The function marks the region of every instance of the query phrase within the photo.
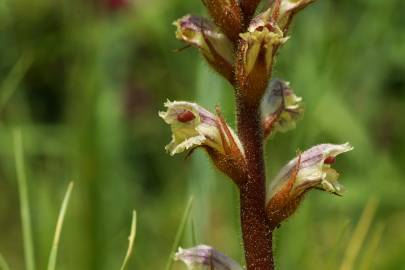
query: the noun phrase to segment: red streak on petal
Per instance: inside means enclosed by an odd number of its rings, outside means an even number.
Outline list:
[[[189,122],[195,119],[195,115],[190,111],[185,111],[177,115],[177,120],[183,123]]]
[[[334,156],[330,156],[328,157],[324,160],[324,164],[331,164],[335,163],[336,159]]]

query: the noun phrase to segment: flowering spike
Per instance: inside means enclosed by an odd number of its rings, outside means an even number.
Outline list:
[[[213,248],[209,246],[205,245],[198,245],[198,246],[186,249],[179,248],[178,252],[175,255],[174,259],[182,261],[186,264],[188,269],[201,269],[200,267],[211,270],[244,270],[239,264],[229,257],[219,252]]]
[[[215,70],[231,82],[233,81],[233,68],[232,66],[234,61],[233,54],[233,43],[210,22],[202,17],[187,15],[172,23],[177,27],[176,37],[190,45],[198,48],[204,57]]]
[[[285,132],[296,127],[296,122],[302,115],[304,110],[301,103],[302,102],[302,98],[295,95],[292,89],[290,88],[289,83],[278,79],[275,79],[270,82],[267,91],[262,101],[262,119],[264,134],[264,138],[268,137],[271,133],[280,132]]]
[[[284,166],[276,177],[271,183],[268,192],[267,214],[274,228],[276,226],[295,211],[304,195],[310,189],[315,188],[329,192],[334,194],[341,195],[343,188],[337,180],[339,175],[331,166],[331,161],[335,159],[337,155],[353,150],[353,148],[349,143],[339,145],[333,144],[321,144],[313,147],[304,152]]]
[[[332,144],[317,145],[298,155],[285,166],[271,184],[266,198],[265,186],[266,176],[263,149],[263,139],[276,132],[283,132],[295,127],[295,123],[303,111],[301,103],[302,99],[294,94],[288,83],[280,80],[274,80],[269,84],[276,55],[279,49],[288,39],[287,34],[290,23],[297,12],[316,0],[269,0],[267,10],[253,17],[261,0],[202,0],[213,19],[213,23],[205,19],[188,15],[173,23],[177,28],[176,37],[191,46],[196,47],[211,66],[231,83],[235,91],[238,137],[226,122],[218,106],[216,115],[194,103],[186,102],[166,102],[167,111],[158,113],[172,128],[172,141],[165,147],[171,155],[185,151],[189,154],[198,147],[206,151],[217,168],[226,174],[238,185],[240,193],[240,216],[246,266],[248,270],[260,269],[267,270],[274,270],[272,235],[275,228],[284,220],[295,212],[307,191],[311,189],[320,189],[338,195],[344,190],[337,180],[339,175],[332,167],[338,154],[353,150],[349,144],[336,145]],[[240,266],[230,259],[208,246],[201,245],[188,249],[180,249],[174,259],[184,261],[189,269],[197,269],[243,270]]]

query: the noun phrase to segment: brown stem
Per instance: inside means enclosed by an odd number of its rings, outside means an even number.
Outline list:
[[[248,173],[247,178],[243,183],[239,185],[240,191],[240,200],[241,222],[246,262],[248,270],[274,270],[274,263],[272,251],[272,232],[266,217],[265,204],[265,170],[263,154],[263,136],[260,113],[260,107],[258,101],[256,104],[248,103],[238,94],[237,101],[238,119],[237,121],[239,137],[244,147]]]
[[[241,8],[244,15],[245,26],[247,27],[255,12],[257,7],[259,4],[261,0],[241,0],[240,3]]]

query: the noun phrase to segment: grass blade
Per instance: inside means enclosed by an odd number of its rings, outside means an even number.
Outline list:
[[[0,256],[0,270],[10,270],[10,269],[7,263],[1,253]]]
[[[74,184],[73,182],[70,182],[63,200],[56,226],[53,242],[49,257],[47,270],[54,270],[56,266],[57,253],[58,253],[59,242],[62,230],[64,219],[66,213],[70,198],[72,190],[73,190]]]
[[[326,262],[327,269],[329,269],[338,268],[333,266],[340,264],[337,258],[339,257],[340,260],[340,256],[338,256],[340,250],[344,248],[343,246],[346,245],[346,237],[349,237],[349,232],[350,222],[348,219],[342,226],[341,228],[336,235],[337,235],[335,243],[330,247],[329,255],[326,259],[327,263]]]
[[[379,247],[383,233],[384,227],[381,223],[375,230],[372,236],[369,244],[367,249],[364,253],[359,269],[362,270],[368,270],[372,269],[372,264],[375,259],[375,256]]]
[[[31,65],[33,60],[33,57],[31,53],[27,52],[23,53],[6,78],[2,83],[0,87],[0,113],[3,107],[7,102],[15,91]]]
[[[195,227],[195,223],[193,217],[191,220],[191,236],[192,246],[196,246],[198,244],[196,231]]]
[[[193,197],[191,196],[187,204],[180,223],[178,229],[176,233],[175,239],[166,265],[165,270],[170,270],[172,266],[173,262],[173,257],[177,248],[179,245],[180,241],[185,229],[185,226],[190,215],[193,201]]]
[[[122,270],[126,269],[126,267],[132,254],[133,247],[136,235],[137,216],[136,211],[133,211],[133,215],[132,220],[130,234],[128,239],[129,241],[127,252],[120,270]]]
[[[14,151],[16,167],[17,178],[19,191],[20,203],[20,207],[22,224],[23,242],[25,259],[26,269],[29,270],[35,270],[35,262],[33,241],[32,232],[30,212],[28,193],[27,183],[25,171],[24,167],[23,146],[21,131],[19,130],[14,130],[13,139],[14,137]]]
[[[340,270],[352,270],[356,259],[362,246],[366,236],[368,232],[378,205],[377,200],[371,199],[367,204],[357,225],[354,231],[345,253],[344,258],[341,265]]]

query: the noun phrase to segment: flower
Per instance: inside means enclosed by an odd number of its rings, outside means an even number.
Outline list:
[[[164,119],[165,122],[171,126],[172,132],[172,139],[165,149],[172,155],[188,150],[192,150],[198,147],[203,147],[209,155],[217,168],[226,174],[237,184],[246,179],[243,177],[246,173],[246,167],[243,147],[239,139],[233,131],[227,124],[221,114],[219,108],[217,108],[217,115],[213,114],[197,104],[183,101],[176,101],[172,102],[168,101],[164,104],[167,108],[167,112],[159,112],[159,116]]]
[[[267,212],[270,219],[274,225],[278,225],[283,220],[292,214],[296,209],[305,192],[313,188],[323,190],[337,195],[341,195],[344,189],[342,185],[338,182],[339,173],[331,167],[338,155],[352,150],[354,148],[348,143],[344,144],[321,144],[313,147],[300,154],[283,167],[275,178],[271,183],[268,192],[268,197]]]
[[[228,154],[231,148],[237,147],[243,153],[243,148],[237,137],[227,124],[219,117],[213,114],[196,103],[181,101],[176,101],[172,102],[168,101],[163,105],[168,108],[166,112],[159,112],[159,116],[164,119],[165,122],[171,126],[172,132],[172,141],[166,146],[166,150],[172,155],[183,152],[183,151],[192,149],[198,146],[205,146],[222,154]]]
[[[290,87],[290,83],[277,79],[275,79],[270,82],[265,95],[262,101],[263,130],[266,138],[270,133],[281,132],[285,132],[296,127],[296,122],[302,115],[304,110],[302,106],[302,98],[297,96]]]
[[[168,101],[163,105],[169,109],[165,112],[159,112],[159,116],[164,119],[165,122],[171,126],[172,132],[172,141],[166,146],[166,150],[172,155],[191,149],[198,146],[205,145],[215,149],[220,152],[224,152],[224,148],[222,144],[220,133],[217,123],[216,116],[195,103],[179,101],[172,102]]]
[[[243,268],[236,262],[232,259],[209,246],[205,245],[199,245],[188,249],[179,248],[179,250],[175,255],[175,260],[179,260],[185,263],[188,269],[194,269],[200,267],[209,267],[206,269],[215,270],[243,270]]]
[[[229,80],[232,80],[232,66],[234,61],[233,52],[233,45],[226,35],[221,32],[218,28],[206,19],[201,17],[196,16],[186,15],[173,23],[177,28],[176,37],[192,46],[197,47],[208,62],[215,70],[224,76]]]

